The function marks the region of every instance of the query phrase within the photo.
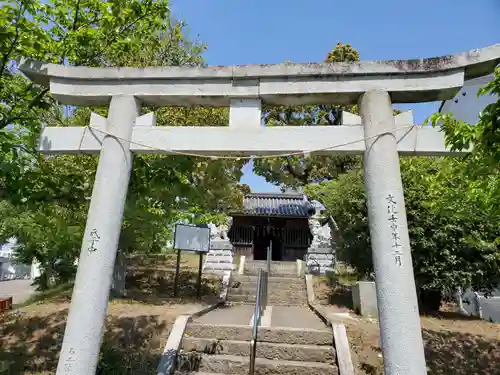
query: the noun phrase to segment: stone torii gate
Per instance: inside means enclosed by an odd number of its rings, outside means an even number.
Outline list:
[[[371,241],[375,272],[382,347],[386,374],[423,375],[426,369],[398,155],[448,155],[442,133],[432,128],[406,126],[412,115],[393,116],[392,104],[437,101],[453,98],[467,79],[489,74],[500,61],[500,44],[466,53],[429,59],[322,64],[289,64],[210,67],[112,68],[70,67],[26,61],[21,64],[21,71],[35,82],[47,87],[55,98],[67,105],[109,105],[108,119],[93,115],[89,127],[46,127],[41,134],[40,151],[44,153],[100,153],[99,161],[62,348],[56,375],[94,375],[97,364],[133,155],[143,153],[218,155],[277,155],[291,153],[342,154],[363,154]],[[358,104],[361,116],[348,115],[342,126],[261,127],[261,107],[263,103],[272,105],[337,104]],[[229,127],[155,127],[154,114],[141,115],[141,104],[161,106],[201,106],[230,107]]]

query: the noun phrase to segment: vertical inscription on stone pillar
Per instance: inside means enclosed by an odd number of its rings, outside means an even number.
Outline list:
[[[97,246],[100,240],[100,237],[96,229],[95,228],[91,231],[90,236],[90,244],[88,248],[89,253],[90,252],[93,252],[97,250],[98,248]]]
[[[391,232],[392,248],[392,252],[396,265],[402,266],[402,248],[400,236],[398,230],[398,220],[397,203],[394,196],[390,194],[386,197],[387,203],[388,221]]]
[[[75,361],[74,356],[76,353],[75,349],[70,347],[68,357],[67,356],[67,361],[64,365],[64,372],[68,374],[71,374],[72,372],[72,368],[74,361]]]

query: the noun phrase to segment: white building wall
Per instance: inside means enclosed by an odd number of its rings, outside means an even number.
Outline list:
[[[455,118],[456,118],[470,124],[477,124],[479,117],[479,113],[483,110],[485,106],[494,102],[499,99],[495,96],[485,95],[477,97],[477,93],[480,88],[484,87],[487,83],[493,79],[493,74],[490,75],[476,78],[465,82],[464,86],[456,96],[451,100],[445,101],[442,106],[440,111],[445,114],[449,113],[453,113]]]
[[[26,265],[15,262],[14,257],[14,251],[18,241],[14,238],[9,238],[6,243],[0,246],[0,281],[19,279],[32,279],[35,277],[39,276],[39,269],[36,264],[30,265]]]

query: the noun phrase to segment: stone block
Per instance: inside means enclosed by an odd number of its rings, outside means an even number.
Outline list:
[[[234,259],[233,252],[233,248],[230,242],[226,240],[213,240],[210,245],[210,249],[206,256],[205,262],[203,268],[204,271],[225,271],[234,270],[236,266],[233,263]]]
[[[211,240],[210,245],[210,249],[213,250],[232,250],[233,247],[231,243],[227,240]]]
[[[332,247],[328,246],[321,246],[319,247],[312,247],[308,249],[308,253],[310,254],[315,253],[329,254],[333,254],[334,251]]]
[[[378,316],[377,299],[376,291],[375,282],[367,281],[362,281],[356,283],[352,288],[353,307],[356,312],[357,313],[363,316],[371,316],[375,317]]]
[[[324,274],[330,271],[334,268],[335,260],[335,256],[332,252],[331,248],[317,248],[313,249],[309,249],[306,259],[306,272],[313,274]]]

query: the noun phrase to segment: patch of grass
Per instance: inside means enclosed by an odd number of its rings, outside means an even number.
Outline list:
[[[175,269],[177,260],[177,251],[172,250],[171,252],[160,254],[131,255],[127,260],[127,265],[138,268],[143,267],[148,267],[156,269]],[[181,270],[186,269],[198,269],[199,261],[199,257],[198,253],[185,251],[181,251],[181,255],[180,266]],[[203,261],[205,257],[203,256]]]
[[[177,297],[174,297],[174,283],[177,258],[177,254],[170,254],[134,256],[127,260],[127,274],[126,279],[127,299],[144,303],[157,305],[177,303],[190,303],[196,300],[199,259],[199,254],[188,252],[181,252],[181,260],[177,291]],[[202,275],[201,286],[201,296],[203,301],[213,302],[218,297],[220,289],[220,277],[213,275]]]
[[[176,303],[190,303],[196,300],[198,275],[196,271],[180,271],[177,288],[177,297],[174,297],[174,285],[175,271],[163,270],[135,270],[129,272],[126,279],[127,298],[132,300],[150,304],[158,305]],[[212,277],[202,276],[201,285],[201,294],[202,300],[212,300],[218,298],[220,287],[220,278],[215,276]]]
[[[356,274],[343,265],[337,265],[336,272],[330,272],[325,275],[314,276],[314,287],[316,299],[322,304],[332,305],[339,309],[353,309],[351,288],[358,280]]]

